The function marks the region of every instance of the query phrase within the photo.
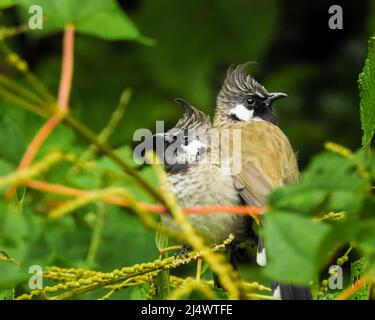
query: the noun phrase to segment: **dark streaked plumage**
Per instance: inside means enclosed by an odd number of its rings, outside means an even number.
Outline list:
[[[210,118],[201,111],[192,106],[191,104],[184,100],[176,97],[175,101],[183,107],[185,111],[184,115],[180,118],[175,127],[169,130],[169,134],[174,133],[178,131],[189,130],[193,130],[197,129],[202,130],[207,129],[211,127],[211,123]]]
[[[167,141],[176,141],[171,138],[188,135],[193,137],[192,141],[182,141],[186,145],[181,146],[180,153],[171,155],[175,159],[167,158],[176,161],[172,164],[166,163],[166,167],[169,189],[176,197],[182,207],[239,205],[241,201],[230,173],[226,172],[219,161],[215,161],[215,157],[220,155],[213,150],[219,146],[215,144],[208,144],[211,126],[210,119],[203,113],[184,100],[178,98],[177,102],[185,108],[185,113],[175,126],[164,135]],[[235,237],[235,243],[249,239],[251,231],[249,227],[251,221],[250,217],[246,216],[215,212],[216,213],[189,215],[188,217],[198,234],[202,236],[207,244],[219,244],[229,237],[231,232]],[[173,229],[178,229],[177,225],[170,216],[162,216],[162,223]],[[194,150],[194,144],[201,147]],[[194,137],[201,139],[197,143]],[[209,156],[208,160],[203,156]]]
[[[236,67],[231,66],[227,71],[227,75],[221,90],[218,96],[218,102],[221,102],[223,104],[232,103],[234,97],[238,97],[242,95],[248,95],[250,92],[264,98],[269,95],[268,91],[250,75],[246,74],[246,70],[252,62],[247,62],[247,63],[240,65]]]

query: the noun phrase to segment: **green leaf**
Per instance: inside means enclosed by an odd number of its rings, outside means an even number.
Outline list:
[[[361,176],[357,169],[357,163],[356,159],[346,158],[331,152],[324,152],[314,158],[312,162],[302,176],[300,183],[277,189],[271,193],[269,200],[270,204],[274,208],[313,215],[331,211],[346,211],[349,213],[355,213],[360,209],[368,182],[365,178]]]
[[[26,8],[32,5],[40,5],[43,10],[43,14],[44,24],[43,29],[48,32],[59,31],[69,24],[73,24],[77,32],[86,34],[107,40],[136,40],[146,44],[152,43],[151,40],[142,36],[135,25],[114,0],[87,0],[83,1],[69,0],[22,0],[21,5]]]
[[[282,282],[292,282],[298,284],[307,284],[312,280],[317,279],[319,267],[319,256],[321,244],[330,231],[331,227],[323,224],[314,222],[307,218],[286,212],[272,210],[265,215],[263,232],[265,240],[265,245],[269,259],[269,262],[265,269],[266,274],[272,278]]]
[[[365,62],[365,65],[362,72],[359,77],[358,84],[359,82],[360,96],[360,114],[362,130],[363,130],[362,145],[365,149],[369,146],[373,137],[375,130],[375,37],[371,37],[369,43],[368,52],[368,56]]]

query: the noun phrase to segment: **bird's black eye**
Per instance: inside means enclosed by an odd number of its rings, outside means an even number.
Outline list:
[[[251,97],[248,97],[246,101],[247,105],[252,106],[254,106],[255,102],[255,99]]]

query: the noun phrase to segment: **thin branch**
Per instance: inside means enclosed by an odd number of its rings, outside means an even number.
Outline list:
[[[20,57],[14,52],[10,49],[4,41],[0,41],[0,49],[7,58],[7,62],[9,63],[25,76],[26,79],[40,95],[39,97],[51,105],[55,105],[56,101],[52,94],[48,91],[44,84],[40,82],[36,76],[29,70],[27,62]],[[12,59],[9,58],[12,57]]]
[[[40,105],[41,106],[46,104],[46,103],[43,99],[33,92],[23,86],[19,84],[15,81],[3,75],[0,75],[0,84],[9,90],[13,92],[16,96],[21,97],[22,97],[26,100],[27,100],[36,105]]]
[[[26,151],[19,165],[18,170],[22,170],[28,168],[32,162],[36,155],[36,154],[46,139],[60,122],[62,116],[56,115],[50,118],[42,127],[39,131],[34,137],[32,141],[28,146]]]
[[[346,300],[356,293],[360,288],[361,288],[367,283],[368,279],[367,277],[363,277],[362,279],[355,281],[357,282],[353,285],[344,290],[336,299],[337,300]]]
[[[41,108],[40,106],[33,103],[21,96],[15,93],[14,93],[7,88],[5,88],[0,82],[0,95],[3,99],[20,107],[24,109],[25,110],[32,112],[43,117],[48,116],[50,116],[49,115],[48,111]]]
[[[264,213],[266,209],[265,207],[239,206],[203,206],[205,207],[184,208],[183,211],[186,214],[205,214],[218,212],[222,212],[236,214],[252,214],[259,215]],[[46,192],[68,196],[77,197],[85,196],[93,191],[78,189],[56,184],[52,184],[47,182],[35,180],[28,180],[26,183],[27,186],[33,189]],[[128,201],[122,197],[111,195],[107,195],[101,199],[107,203],[124,207],[128,207],[129,205]],[[167,212],[166,208],[162,205],[146,203],[140,203],[140,207],[144,210],[153,213],[162,214]]]
[[[101,202],[97,204],[98,211],[97,212],[96,218],[95,225],[93,229],[91,239],[86,258],[86,263],[90,265],[94,265],[95,263],[97,253],[102,235],[104,223],[107,212],[106,205]]]
[[[119,124],[125,113],[125,110],[130,100],[132,93],[131,89],[127,89],[123,91],[120,100],[116,109],[113,113],[108,123],[105,128],[101,131],[97,137],[97,140],[102,143],[108,142],[108,139],[117,127]],[[89,159],[98,151],[97,147],[92,143],[88,148],[79,158],[76,165],[71,168],[68,172],[68,174],[76,174],[78,171],[80,161],[81,162],[87,161]]]
[[[73,75],[74,61],[74,25],[66,25],[64,33],[63,48],[62,65],[62,69],[58,97],[58,102],[59,108],[65,111],[68,109]]]
[[[30,165],[46,139],[63,119],[63,115],[66,110],[67,112],[72,80],[74,59],[74,26],[68,25],[65,29],[64,35],[63,48],[62,68],[58,99],[58,107],[62,112],[52,116],[42,127],[35,136],[27,149],[21,160],[18,170],[22,170],[27,169]],[[14,187],[7,191],[7,196],[11,196],[15,191]]]
[[[42,160],[34,164],[28,168],[16,171],[4,176],[0,177],[0,188],[6,187],[14,185],[14,186],[25,183],[27,180],[32,178],[46,171],[53,165],[64,158],[64,155],[60,152],[53,152],[44,157]]]
[[[108,273],[98,272],[92,270],[76,269],[65,269],[57,267],[51,267],[44,271],[48,274],[52,271],[54,271],[53,279],[60,275],[64,276],[67,274],[75,277],[70,281],[52,286],[46,286],[41,289],[34,290],[27,294],[25,293],[15,299],[20,300],[29,300],[35,297],[40,297],[44,295],[44,299],[59,300],[71,298],[78,295],[101,288],[123,283],[125,280],[139,278],[147,274],[151,274],[158,271],[169,269],[174,269],[181,265],[186,264],[199,258],[204,253],[198,252],[191,252],[182,258],[171,257],[163,259],[158,259],[153,261],[122,268],[114,270]],[[235,239],[231,234],[230,237],[220,244],[215,246],[209,250],[213,252],[223,250]],[[61,290],[69,290],[61,294],[51,297],[47,297],[45,293],[55,293]],[[78,279],[74,280],[77,275]]]

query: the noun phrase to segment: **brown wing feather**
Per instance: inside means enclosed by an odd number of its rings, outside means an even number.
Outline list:
[[[276,126],[270,123],[262,121],[243,123],[231,128],[233,129],[241,129],[241,168],[239,172],[234,174],[235,182],[235,186],[243,199],[248,205],[255,205],[260,206],[266,204],[266,200],[269,192],[274,188],[288,183],[297,181],[299,177],[299,173],[296,158],[288,139],[282,131]]]

